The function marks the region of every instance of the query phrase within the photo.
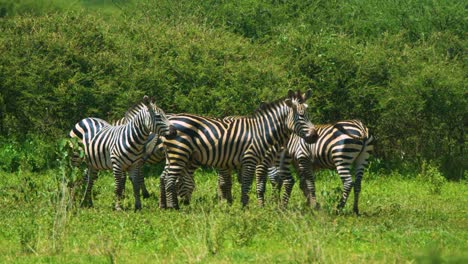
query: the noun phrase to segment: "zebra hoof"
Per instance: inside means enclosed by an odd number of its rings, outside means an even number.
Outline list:
[[[355,214],[355,215],[359,217],[360,216],[362,215],[360,214],[358,209],[355,208],[353,211]]]
[[[161,209],[165,209],[167,208],[167,204],[165,200],[164,199],[162,200],[160,199],[158,203],[159,208]]]
[[[84,201],[81,205],[82,208],[92,208],[93,206],[93,202],[91,201]]]
[[[337,208],[333,210],[333,211],[335,215],[339,215],[343,213],[343,208],[345,208],[341,206],[337,206]]]
[[[320,210],[321,208],[320,204],[318,203],[317,202],[313,208],[316,210]]]
[[[190,199],[181,199],[181,203],[186,206],[190,205]]]
[[[160,204],[160,208],[164,209],[173,210],[178,210],[180,209],[178,204],[174,205],[169,205],[167,204],[163,207],[162,208]]]
[[[143,192],[142,195],[143,198],[146,199],[150,198],[151,196],[149,192]]]
[[[139,204],[135,204],[135,208],[134,211],[136,212],[137,211],[141,211],[142,207],[141,203],[137,203]]]

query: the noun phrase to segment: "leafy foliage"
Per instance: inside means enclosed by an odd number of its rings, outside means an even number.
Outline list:
[[[423,162],[421,169],[421,173],[418,176],[424,180],[428,181],[430,184],[429,192],[432,194],[441,194],[443,185],[446,183],[446,180],[440,172],[436,165],[432,163]]]
[[[125,110],[145,94],[154,95],[159,105],[167,112],[186,112],[217,116],[251,113],[262,101],[271,101],[283,96],[288,89],[314,88],[310,110],[315,123],[326,123],[348,118],[361,118],[378,138],[377,154],[388,169],[411,167],[416,172],[424,161],[435,161],[447,178],[459,179],[464,177],[467,163],[465,133],[468,109],[466,86],[466,30],[465,7],[462,2],[450,0],[438,1],[265,1],[261,0],[223,1],[163,1],[103,0],[61,1],[0,0],[0,88],[0,136],[7,139],[1,155],[11,157],[4,160],[1,169],[14,171],[31,161],[30,169],[37,170],[50,165],[39,157],[22,158],[21,151],[36,152],[26,148],[26,141],[50,144],[65,136],[74,123],[89,115],[107,119],[121,118]]]

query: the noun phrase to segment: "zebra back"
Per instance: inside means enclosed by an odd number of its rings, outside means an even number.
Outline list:
[[[101,129],[105,127],[110,125],[108,122],[100,118],[88,117],[75,124],[73,128],[69,133],[69,138],[77,138],[79,141],[79,145],[77,150],[73,152],[71,159],[73,166],[79,166],[84,160],[84,158],[80,157],[80,152],[85,153],[89,151],[88,149],[90,142]]]

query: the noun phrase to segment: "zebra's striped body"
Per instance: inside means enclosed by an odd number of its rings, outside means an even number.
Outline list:
[[[292,177],[287,167],[292,160],[301,179],[300,186],[309,204],[316,206],[315,184],[313,172],[322,169],[336,169],[343,183],[344,189],[338,208],[344,207],[351,189],[354,187],[354,213],[359,214],[358,203],[362,176],[373,148],[374,137],[369,132],[368,128],[359,120],[348,120],[346,121],[340,121],[334,124],[316,126],[318,137],[317,142],[313,144],[309,144],[305,142],[299,137],[292,135],[288,143],[282,165],[277,164],[279,168],[271,168],[269,176],[273,183],[278,184],[279,189],[281,186],[281,181],[290,181]],[[265,180],[258,182],[257,188],[259,199],[263,199],[263,193],[265,186]],[[352,180],[351,169],[354,164],[355,172],[355,181]]]
[[[290,91],[288,98],[271,103],[265,105],[251,117],[238,117],[226,120],[186,114],[173,116],[171,121],[178,131],[177,137],[173,140],[166,140],[165,144],[169,161],[161,178],[161,202],[161,207],[178,208],[176,180],[190,179],[194,169],[200,165],[209,166],[225,170],[240,168],[242,180],[242,195],[241,200],[243,205],[248,204],[248,192],[253,180],[253,174],[257,165],[264,159],[269,149],[274,145],[284,145],[293,131],[310,142],[316,139],[315,129],[306,114],[307,105],[303,102],[310,96],[310,91],[306,95]],[[187,187],[184,180],[184,186],[190,190],[191,186]]]
[[[150,164],[158,164],[165,161],[166,158],[165,153],[165,147],[164,142],[153,134],[151,134],[145,146],[144,162]],[[178,180],[177,184],[178,196],[182,199],[184,204],[189,204],[191,195],[195,188],[195,183],[193,179],[193,172],[199,167],[192,164],[192,166],[187,169],[187,177]],[[230,169],[219,169],[221,176],[219,179],[220,195],[230,203],[232,203],[232,197],[231,192],[226,190],[226,189],[230,190],[231,183],[229,182],[224,183],[228,177],[230,180]],[[240,118],[243,116],[228,116],[221,119],[227,123]],[[141,188],[144,197],[149,195],[143,180]],[[170,121],[172,117],[177,118],[178,115],[166,114]],[[164,170],[162,178],[164,178],[165,172]],[[166,206],[161,204],[161,208]],[[229,183],[229,187],[225,185]]]
[[[128,170],[131,176],[134,190],[135,202],[135,209],[141,209],[141,203],[139,194],[139,190],[141,182],[141,176],[140,169],[143,163],[144,147],[150,134],[154,133],[168,137],[173,137],[176,133],[175,129],[171,126],[163,111],[153,103],[145,96],[143,102],[132,108],[130,112],[138,109],[135,113],[122,124],[114,126],[101,119],[91,118],[87,118],[77,123],[70,133],[70,137],[76,137],[82,140],[84,147],[84,151],[88,168],[87,173],[87,188],[85,194],[85,200],[88,204],[86,205],[92,206],[92,201],[91,194],[93,182],[97,175],[97,171],[102,170],[108,170],[112,169],[115,179],[116,209],[121,209],[120,202],[124,188],[125,180],[125,172]]]

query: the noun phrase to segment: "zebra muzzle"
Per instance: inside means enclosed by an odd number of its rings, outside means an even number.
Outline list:
[[[168,132],[165,136],[165,138],[170,140],[175,138],[177,134],[177,130],[174,126],[170,125],[169,127],[169,131]]]
[[[308,133],[305,135],[304,139],[306,142],[306,143],[310,144],[314,144],[318,139],[318,135],[316,130],[314,129],[310,129]]]

